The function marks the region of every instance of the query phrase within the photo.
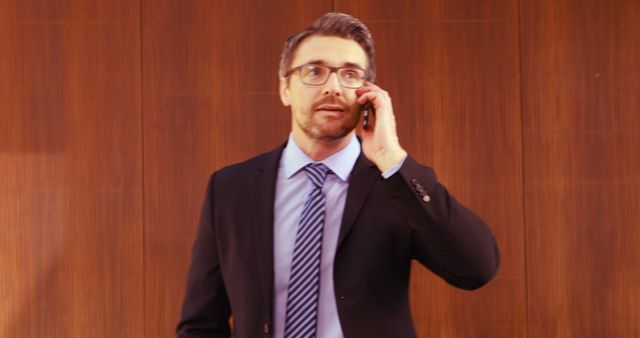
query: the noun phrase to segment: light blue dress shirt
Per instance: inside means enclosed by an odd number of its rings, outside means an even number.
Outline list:
[[[287,145],[282,154],[279,166],[276,187],[274,209],[274,272],[273,333],[274,338],[283,338],[284,332],[288,288],[292,258],[298,224],[304,203],[313,186],[302,169],[308,164],[315,162],[302,151],[290,135]],[[327,176],[323,189],[326,202],[320,273],[320,287],[316,336],[320,338],[342,338],[343,334],[338,315],[333,282],[333,265],[341,222],[347,195],[350,174],[361,151],[359,143],[355,135],[348,145],[338,152],[320,162],[326,165],[332,171]],[[387,178],[399,170],[401,163],[384,172],[383,177]]]

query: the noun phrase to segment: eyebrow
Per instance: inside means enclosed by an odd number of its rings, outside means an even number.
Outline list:
[[[352,67],[356,68],[365,69],[365,68],[358,64],[350,62],[344,62],[341,67]],[[328,66],[328,65],[325,61],[321,60],[312,60],[305,63],[306,64],[310,64],[323,65]]]

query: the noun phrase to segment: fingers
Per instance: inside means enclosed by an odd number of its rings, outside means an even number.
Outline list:
[[[359,97],[357,101],[359,104],[363,104],[368,101],[372,101],[375,106],[379,108],[379,105],[383,102],[375,102],[377,96],[381,96],[384,101],[391,103],[391,98],[388,92],[382,89],[378,86],[372,83],[367,81],[365,82],[365,86],[361,88],[356,90],[356,93]]]
[[[362,105],[368,102],[372,103],[374,108],[376,111],[381,110],[387,110],[391,111],[392,109],[391,99],[386,92],[376,91],[371,91],[363,94],[359,97],[356,102],[361,105]]]
[[[367,92],[375,91],[383,93],[385,96],[389,96],[388,92],[384,90],[378,86],[372,83],[367,81],[363,87],[356,90],[357,95],[361,95]]]
[[[357,103],[361,105],[366,103],[368,102],[372,102],[374,105],[375,108],[377,106],[376,101],[378,97],[378,94],[374,92],[368,92],[363,94],[357,99]]]

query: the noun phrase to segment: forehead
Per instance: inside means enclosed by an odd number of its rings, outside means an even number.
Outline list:
[[[331,66],[342,66],[349,63],[358,65],[366,70],[368,64],[366,54],[363,48],[354,40],[333,36],[324,36],[314,35],[302,41],[295,52],[295,56],[291,64],[292,68],[312,61],[316,62],[319,61]]]

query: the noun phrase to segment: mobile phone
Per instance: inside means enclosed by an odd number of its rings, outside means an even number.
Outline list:
[[[369,118],[372,113],[372,106],[370,102],[365,103],[367,104],[362,105],[361,110],[363,114],[363,129],[368,130],[370,127],[369,122]]]

